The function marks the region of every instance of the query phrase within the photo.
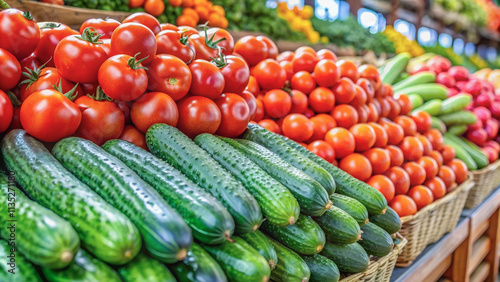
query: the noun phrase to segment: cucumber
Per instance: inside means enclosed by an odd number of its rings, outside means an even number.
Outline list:
[[[122,278],[124,282],[147,281],[158,281],[175,282],[176,280],[172,274],[164,264],[157,260],[148,257],[144,254],[140,253],[134,259],[134,260],[118,269],[118,272]]]
[[[168,205],[157,192],[117,158],[108,153],[91,141],[76,137],[69,137],[58,142],[52,149],[53,155],[70,171],[84,183],[90,187],[104,199],[121,211],[137,226],[143,238],[146,249],[156,258],[169,264],[184,258],[192,242],[191,231],[179,214]]]
[[[361,234],[360,227],[356,220],[352,217],[346,212],[335,206],[333,206],[328,210],[323,215],[319,217],[315,217],[314,219],[323,230],[326,236],[327,240],[334,243],[347,244],[353,243],[361,238]]]
[[[293,195],[297,200],[300,206],[300,211],[307,215],[322,215],[331,204],[326,191],[319,183],[306,174],[291,165],[264,147],[258,144],[248,140],[244,140],[222,139],[226,142],[238,150],[258,165],[265,171],[284,185]]]
[[[220,202],[216,200],[213,196],[194,183],[184,175],[167,163],[163,161],[139,147],[133,144],[123,140],[115,139],[105,143],[102,148],[119,159],[124,163],[144,180],[157,190],[160,195],[178,212],[192,229],[193,237],[203,243],[210,244],[220,244],[234,233],[234,221],[229,213]]]
[[[407,96],[410,100],[412,103],[412,110],[413,110],[421,106],[424,102],[420,95],[416,94],[408,94]]]
[[[396,91],[412,86],[427,83],[431,83],[435,82],[436,77],[435,73],[431,72],[419,72],[419,73],[411,75],[404,79],[393,85],[393,90]]]
[[[477,165],[477,169],[480,169],[485,167],[489,165],[489,161],[488,158],[482,151],[478,146],[473,143],[462,137],[462,138],[453,135],[447,134],[445,136],[450,139],[458,145],[462,147],[471,157]]]
[[[443,101],[441,105],[441,110],[440,115],[448,114],[459,111],[464,109],[472,102],[472,98],[471,95],[467,94],[458,94]]]
[[[309,268],[311,273],[310,282],[335,282],[339,281],[340,277],[340,273],[338,268],[336,264],[331,260],[321,255],[317,254],[312,256],[302,256],[302,259],[305,261]]]
[[[428,113],[432,116],[437,116],[441,111],[441,107],[442,101],[438,99],[434,99],[426,102],[422,105],[412,111],[413,112],[423,111]]]
[[[390,234],[393,234],[397,232],[401,229],[401,221],[399,216],[392,208],[388,207],[386,213],[382,215],[378,215],[372,216],[370,217],[370,221],[383,229]]]
[[[22,254],[18,253],[12,253],[11,250],[14,247],[6,241],[0,239],[0,281],[21,282],[41,282],[42,280],[35,268]],[[10,257],[14,256],[14,258]]]
[[[448,133],[447,133],[443,136],[444,142],[444,144],[451,146],[455,149],[455,157],[458,159],[462,160],[467,166],[469,170],[477,170],[477,165],[473,158],[470,155],[463,147],[463,146],[458,143],[452,138],[449,137],[454,136]]]
[[[264,171],[256,164],[251,161],[239,151],[227,143],[213,135],[204,133],[197,136],[194,140],[199,146],[205,150],[226,169],[234,175],[247,189],[255,198],[259,204],[265,217],[272,223],[281,226],[287,226],[295,223],[299,215],[300,209],[299,204],[287,188]]]
[[[438,118],[433,116],[432,119],[431,128],[438,129],[441,133],[445,133],[447,130],[447,128],[445,124]]]
[[[391,60],[384,68],[383,72],[381,73],[380,77],[383,83],[393,84],[401,73],[405,70],[409,62],[409,61],[412,57],[409,53],[405,52],[397,55],[393,58]]]
[[[219,264],[226,274],[229,281],[268,281],[271,271],[267,260],[262,256],[246,242],[240,237],[235,236],[232,238],[234,242],[227,241],[219,245],[201,245]]]
[[[359,244],[365,249],[368,254],[376,256],[381,257],[385,256],[391,252],[394,245],[392,238],[385,230],[378,226],[370,222],[361,227],[361,229],[363,232]]]
[[[261,131],[251,130],[251,129],[259,126],[256,124],[249,124],[248,129],[243,135],[243,138],[257,143],[265,147],[293,166],[302,171],[314,179],[322,185],[329,195],[334,194],[336,187],[335,181],[331,174],[327,172],[324,168],[293,150],[291,150],[285,145],[283,141],[277,139],[273,140],[266,137],[266,133]]]
[[[424,101],[429,101],[435,99],[444,100],[448,98],[447,92],[447,88],[437,83],[427,83],[425,84],[420,84],[400,89],[394,92],[397,94],[416,94],[420,96]]]
[[[263,223],[261,228],[263,232],[298,253],[305,255],[312,255],[318,253],[323,249],[325,242],[325,234],[318,224],[308,217],[304,215],[300,215],[296,223],[286,227],[279,227],[267,221]]]
[[[128,218],[101,198],[87,186],[82,183],[62,166],[39,141],[30,136],[23,130],[13,130],[4,137],[2,144],[2,153],[8,169],[14,172],[18,183],[31,198],[43,206],[51,210],[69,222],[79,235],[82,246],[101,260],[113,264],[123,264],[129,261],[139,252],[141,245],[141,238],[137,229]]]
[[[55,282],[75,282],[79,281],[84,282],[98,282],[102,281],[111,282],[120,282],[122,281],[117,272],[100,260],[91,256],[81,249],[76,255],[73,263],[66,268],[59,270],[53,270],[46,268],[42,268],[43,274],[48,281]]]
[[[271,272],[271,280],[276,281],[291,282],[300,281],[304,282],[308,281],[311,275],[310,269],[304,260],[296,253],[273,239],[269,238],[269,239],[275,250],[277,254],[278,258],[278,262],[275,269]]]
[[[335,193],[329,197],[335,207],[339,208],[348,214],[355,219],[357,223],[361,226],[368,222],[368,212],[365,207],[358,201],[354,199],[344,195]]]
[[[457,125],[450,126],[447,131],[447,133],[457,136],[460,136],[464,134],[467,130],[468,126],[463,124],[455,124]]]
[[[170,270],[174,275],[178,281],[183,282],[226,282],[227,280],[226,275],[219,265],[200,245],[193,243],[186,257],[183,261],[168,265]]]
[[[337,266],[341,272],[348,273],[358,273],[367,270],[370,263],[368,254],[359,243],[347,244],[335,244],[327,242],[324,249],[320,254],[328,258],[334,262]]]
[[[205,151],[196,145],[192,140],[177,129],[165,124],[156,124],[148,129],[146,136],[146,141],[151,152],[158,157],[168,162],[183,173],[189,178],[210,193],[226,207],[236,223],[235,232],[240,234],[244,234],[257,230],[261,223],[262,219],[262,212],[256,200],[232,174],[226,170]]]
[[[0,203],[0,221],[5,224],[0,230],[0,234],[2,238],[14,244],[17,250],[25,256],[28,260],[37,265],[49,268],[59,269],[67,266],[71,261],[78,250],[80,245],[80,241],[77,233],[69,223],[50,210],[41,206],[24,195],[20,190],[15,187],[15,174],[10,174],[10,183],[6,175],[0,172]],[[12,233],[15,235],[15,240],[10,241]]]
[[[269,240],[260,230],[256,230],[256,231],[249,233],[241,235],[241,236],[245,241],[262,255],[268,262],[271,270],[274,269],[278,260],[276,252],[273,247]]]
[[[445,124],[448,127],[453,125],[462,124],[470,125],[475,123],[477,120],[476,116],[472,113],[472,112],[463,110],[461,111],[454,112],[449,114],[441,115],[439,117]]]

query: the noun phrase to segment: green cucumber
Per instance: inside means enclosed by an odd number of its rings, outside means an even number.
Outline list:
[[[203,243],[210,244],[220,244],[234,233],[234,221],[229,213],[220,202],[216,200],[213,196],[194,183],[180,172],[167,163],[151,154],[145,150],[133,144],[123,140],[115,139],[105,143],[102,148],[119,159],[124,163],[144,180],[157,190],[160,195],[179,213],[192,229],[193,237]]]
[[[168,264],[184,258],[192,242],[191,231],[179,214],[168,205],[157,192],[117,158],[108,153],[91,141],[76,137],[69,137],[58,142],[52,149],[53,155],[72,173],[96,192],[105,200],[129,217],[139,230],[143,238],[146,249],[156,258]]]
[[[437,83],[427,83],[415,85],[397,90],[394,94],[417,94],[425,101],[436,99],[444,100],[448,98],[447,92],[447,88]]]
[[[268,281],[271,271],[267,260],[262,256],[246,242],[240,237],[235,236],[232,238],[234,242],[227,241],[219,245],[201,245],[219,264],[226,274],[229,281]]]
[[[300,215],[296,223],[286,227],[279,227],[267,221],[263,223],[261,228],[263,232],[298,253],[305,255],[312,255],[318,253],[323,249],[325,242],[325,234],[318,224],[308,217],[304,215]]]
[[[146,141],[151,152],[158,157],[168,162],[183,173],[189,178],[210,193],[226,207],[232,216],[236,224],[235,232],[241,234],[248,233],[257,230],[262,221],[262,212],[256,200],[234,176],[224,168],[205,151],[194,143],[190,138],[185,135],[176,128],[165,124],[155,124],[148,129],[146,136]]]
[[[390,234],[393,234],[397,232],[401,229],[402,224],[399,216],[392,208],[388,207],[386,213],[381,215],[377,215],[371,216],[369,220],[373,223],[380,227]]]
[[[276,241],[270,238],[269,239],[275,250],[277,254],[278,260],[276,267],[271,274],[271,280],[276,281],[291,282],[300,281],[305,282],[309,280],[311,275],[310,269],[304,260],[296,253],[290,249]]]
[[[327,240],[334,243],[347,244],[353,243],[361,238],[361,234],[360,227],[356,220],[352,217],[346,212],[335,206],[333,206],[328,210],[323,215],[319,217],[315,217],[314,219],[323,230],[326,236]]]
[[[471,112],[470,111],[462,110],[463,111],[459,111],[448,114],[438,116],[445,124],[448,127],[453,125],[462,124],[470,125],[475,123],[477,120],[476,116]]]
[[[412,57],[409,53],[405,52],[397,55],[393,58],[391,60],[384,68],[383,72],[381,73],[380,77],[383,83],[393,84],[401,73],[405,70],[409,62],[409,61]]]
[[[183,261],[168,265],[170,270],[179,282],[226,282],[227,280],[225,273],[219,265],[200,245],[193,243],[186,257]]]
[[[269,240],[260,230],[256,230],[256,231],[249,233],[241,235],[241,236],[245,241],[262,255],[268,262],[272,271],[274,269],[278,260],[276,252],[273,247]]]
[[[431,83],[435,82],[436,74],[432,72],[419,72],[419,73],[411,75],[404,79],[393,85],[393,90],[396,91],[412,86],[427,83]]]
[[[35,268],[23,255],[19,253],[11,252],[14,247],[6,241],[0,239],[0,281],[21,282],[41,282],[42,280]]]
[[[0,203],[0,221],[6,224],[0,230],[0,234],[2,238],[15,244],[16,249],[34,264],[44,267],[58,269],[66,267],[71,261],[78,250],[80,245],[80,241],[77,233],[69,223],[50,210],[41,206],[24,195],[20,190],[15,187],[15,174],[10,175],[10,182],[7,176],[0,172]],[[12,233],[15,235],[15,240],[10,241]]]
[[[358,201],[354,199],[344,195],[335,193],[329,197],[335,207],[339,208],[349,214],[353,218],[355,219],[357,223],[361,226],[368,222],[368,212],[364,205],[363,205]]]
[[[134,260],[123,266],[118,269],[118,272],[122,278],[124,282],[147,281],[156,281],[175,282],[176,280],[172,274],[164,264],[157,260],[148,257],[144,254],[140,253],[134,259]]]
[[[441,110],[440,115],[448,114],[459,111],[464,109],[472,102],[472,98],[471,95],[467,94],[458,94],[443,101],[441,105]]]
[[[438,129],[441,133],[445,133],[447,131],[447,127],[446,126],[440,119],[436,117],[432,117],[432,119],[431,128]]]
[[[416,94],[408,94],[407,96],[410,100],[412,103],[412,110],[413,110],[423,105],[424,101],[420,95]]]
[[[141,245],[141,238],[137,229],[127,217],[106,202],[88,187],[82,183],[62,166],[39,141],[30,136],[23,130],[13,130],[4,137],[2,144],[2,153],[8,169],[15,173],[16,180],[30,198],[59,215],[70,223],[79,235],[83,247],[103,261],[113,264],[123,264],[129,261],[139,252]]]
[[[48,281],[55,282],[97,282],[103,281],[110,282],[120,282],[122,281],[119,275],[109,266],[98,259],[93,257],[82,250],[79,250],[75,257],[75,261],[66,268],[59,270],[53,270],[46,268],[42,268],[43,274]]]
[[[269,150],[262,146],[249,140],[239,139],[222,139],[238,150],[258,165],[270,175],[287,187],[299,203],[301,212],[307,215],[322,215],[328,207],[331,206],[331,202],[325,189],[316,181],[305,173],[294,167]]]
[[[367,253],[359,243],[347,244],[335,244],[327,242],[324,249],[320,254],[328,258],[334,262],[337,266],[341,272],[348,273],[358,273],[367,270],[370,263],[369,257]]]
[[[447,133],[457,136],[460,136],[464,134],[467,130],[468,126],[463,124],[458,124],[448,127]]]
[[[268,174],[239,151],[224,141],[213,135],[204,133],[197,136],[194,140],[199,146],[205,150],[226,169],[234,175],[247,189],[255,198],[259,204],[265,217],[272,223],[281,226],[287,226],[295,223],[299,215],[300,209],[299,205],[297,201],[286,187]]]
[[[465,150],[472,158],[476,164],[478,169],[481,169],[489,165],[489,161],[488,158],[477,145],[462,137],[461,138],[453,135],[447,134],[446,133],[446,137],[451,139]]]
[[[469,170],[477,170],[477,165],[473,158],[470,155],[464,148],[461,144],[457,143],[454,138],[449,138],[454,135],[447,133],[443,136],[444,142],[444,144],[448,145],[454,148],[455,150],[455,157],[458,159],[462,160],[467,166]]]
[[[426,102],[422,105],[412,111],[413,112],[423,111],[428,113],[432,116],[437,116],[441,111],[441,106],[442,100],[437,99],[433,99]]]
[[[368,254],[376,256],[381,257],[385,256],[391,252],[394,245],[392,238],[385,230],[378,226],[370,222],[361,227],[361,229],[363,232],[359,244],[365,249]]]
[[[302,259],[305,261],[309,268],[311,273],[310,282],[337,282],[340,278],[340,273],[338,268],[336,264],[331,260],[321,255],[317,254],[312,256],[302,256]]]

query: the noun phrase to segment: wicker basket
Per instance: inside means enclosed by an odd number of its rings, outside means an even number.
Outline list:
[[[402,235],[398,233],[396,237],[402,240],[398,245],[395,245],[392,251],[387,255],[381,258],[376,258],[370,261],[370,265],[368,269],[364,272],[356,274],[351,275],[341,279],[340,282],[351,282],[355,281],[370,282],[382,282],[389,281],[397,261],[398,256],[402,251],[404,247],[407,243],[407,241]]]
[[[402,226],[400,232],[408,241],[408,242],[397,260],[398,266],[407,266],[424,250],[426,246],[437,241],[447,233],[454,229],[459,219],[469,192],[474,185],[473,176],[469,174],[468,179],[454,190],[444,197],[425,207],[414,215],[401,218]]]
[[[472,171],[473,179],[474,177],[475,186],[470,192],[465,205],[465,209],[473,209],[478,205],[499,185],[500,181],[500,159],[494,163],[480,170]]]

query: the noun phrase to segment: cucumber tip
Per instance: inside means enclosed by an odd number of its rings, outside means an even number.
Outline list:
[[[387,208],[385,208],[382,210],[382,214],[385,214],[387,210]]]
[[[328,210],[332,207],[332,202],[329,200],[327,204],[325,205],[325,209]]]
[[[315,249],[319,252],[323,249],[323,245],[320,245]]]
[[[132,256],[132,250],[126,250],[124,253],[124,257],[127,258],[131,258]]]
[[[276,265],[276,262],[272,259],[270,260],[269,261],[269,265],[271,269],[274,269]]]
[[[259,230],[258,229],[260,225],[258,224],[257,224],[253,226],[253,231]]]
[[[73,258],[74,256],[72,252],[68,251],[64,251],[61,255],[61,261],[66,262],[70,262]]]
[[[290,225],[294,225],[296,221],[295,217],[291,216],[293,217],[290,217],[288,222],[289,222]]]
[[[233,241],[230,237],[230,231],[228,230],[224,233],[224,237],[231,243],[234,243],[234,239]]]
[[[187,251],[186,249],[182,249],[178,252],[177,257],[177,259],[180,261],[184,259],[187,255]]]
[[[369,221],[368,217],[365,221],[365,224],[369,222]]]
[[[263,280],[261,281],[265,282],[269,281],[269,277],[267,276],[263,276]]]

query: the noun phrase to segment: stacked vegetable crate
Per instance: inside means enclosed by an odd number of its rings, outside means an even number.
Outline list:
[[[467,209],[473,209],[483,201],[500,183],[500,160],[499,160],[492,164],[491,164],[484,168],[476,171],[472,171],[472,173],[475,184],[474,188],[471,190],[466,202],[465,207]]]

